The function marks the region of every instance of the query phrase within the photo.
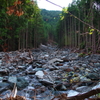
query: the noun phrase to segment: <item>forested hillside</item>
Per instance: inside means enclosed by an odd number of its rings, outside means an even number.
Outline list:
[[[57,33],[56,34],[56,29],[58,22],[60,19],[60,17],[61,11],[55,11],[43,9],[41,9],[41,14],[45,24],[45,30],[48,35],[48,38],[52,40],[56,39]]]

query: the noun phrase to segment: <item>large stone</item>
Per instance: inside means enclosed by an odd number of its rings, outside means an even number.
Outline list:
[[[91,88],[87,86],[79,86],[81,87],[77,87],[76,90],[77,91],[82,93],[83,92],[87,92],[91,90]]]
[[[17,79],[17,83],[16,84],[19,90],[20,89],[25,88],[27,85],[28,87],[28,82],[26,81],[24,77],[18,77]]]
[[[87,64],[82,64],[82,67],[87,67]]]
[[[68,98],[69,97],[74,96],[79,94],[80,93],[74,90],[69,90],[67,93]]]
[[[2,93],[2,92],[7,90],[9,86],[9,84],[4,82],[3,82],[1,83],[0,84],[0,93]]]
[[[17,83],[17,77],[13,76],[12,76],[8,78],[8,82],[13,83]]]
[[[95,73],[89,73],[86,77],[92,80],[99,80],[99,74]]]
[[[92,90],[99,88],[100,88],[100,81],[97,85],[92,88]]]

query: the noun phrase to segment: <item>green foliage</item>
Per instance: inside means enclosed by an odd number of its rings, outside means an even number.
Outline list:
[[[60,15],[58,15],[62,12],[60,11],[52,11],[51,9],[51,11],[43,9],[41,9],[41,14],[43,18],[44,23],[44,27],[45,31],[44,29],[45,33],[45,36],[50,39],[56,39],[57,37],[56,30],[57,22],[59,21],[60,17]]]
[[[4,38],[0,40],[0,45],[5,42],[7,42],[9,46],[12,50],[12,47],[16,49],[18,49],[18,43],[20,38],[20,47],[24,47],[24,49],[26,44],[27,44],[27,47],[28,45],[35,46],[33,45],[35,40],[34,34],[36,34],[39,40],[39,41],[36,42],[36,44],[41,44],[39,43],[43,42],[41,41],[46,39],[46,35],[44,31],[44,23],[40,14],[40,10],[37,5],[36,1],[25,0],[21,0],[22,2],[22,4],[21,5],[17,5],[14,9],[13,7],[14,3],[17,0],[1,0],[0,3],[0,9],[1,7],[0,12],[0,38]],[[10,8],[8,7],[12,7],[11,11],[16,9],[17,7],[17,11],[19,10],[23,10],[24,14],[20,16],[16,16],[15,14],[10,14],[10,16],[7,12],[7,8]],[[26,42],[26,38],[27,38],[28,36],[27,43]],[[31,39],[30,43],[28,43],[29,42],[29,39]],[[27,35],[26,37],[26,32],[28,32]]]
[[[94,30],[95,29],[90,29],[89,35],[90,33],[90,35],[93,34]]]
[[[82,57],[86,56],[86,54],[85,53],[81,53],[77,56]]]
[[[0,41],[0,45],[3,45],[4,42],[1,38]]]
[[[80,42],[80,48],[83,49],[85,48],[85,42],[84,40],[81,44]]]
[[[61,10],[65,13],[68,13],[68,7],[65,7]]]

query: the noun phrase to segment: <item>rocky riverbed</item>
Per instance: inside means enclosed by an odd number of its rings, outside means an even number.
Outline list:
[[[100,55],[95,54],[80,56],[80,53],[73,53],[68,49],[58,49],[57,47],[49,45],[48,46],[42,45],[41,44],[40,48],[26,51],[26,50],[21,51],[1,52],[0,53],[0,98],[4,99],[12,95],[12,91],[13,89],[15,84],[16,84],[17,90],[17,95],[24,96],[28,100],[50,100],[54,98],[54,96],[64,93],[69,97],[82,93],[88,92],[89,91],[100,87],[100,81],[99,83],[100,77]]]

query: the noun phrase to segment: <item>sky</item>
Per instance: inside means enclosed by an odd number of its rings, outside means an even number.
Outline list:
[[[50,3],[45,0],[37,0],[38,7],[41,9],[52,10],[60,10],[61,12],[62,8],[56,6]],[[68,7],[69,3],[73,2],[71,1],[73,0],[48,0],[62,7]]]

